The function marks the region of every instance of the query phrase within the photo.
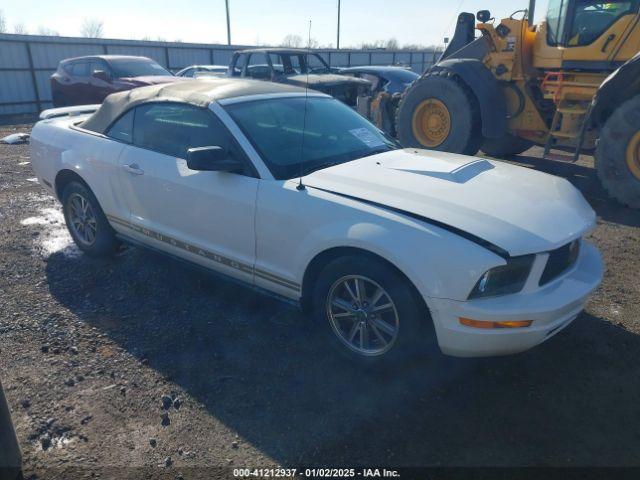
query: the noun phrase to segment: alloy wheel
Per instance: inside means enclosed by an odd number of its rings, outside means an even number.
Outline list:
[[[398,337],[400,321],[396,305],[387,291],[374,281],[361,275],[350,275],[339,278],[331,287],[327,299],[326,308],[328,319],[334,332],[342,343],[355,353],[365,356],[378,356],[384,354],[392,348]]]
[[[97,220],[90,202],[83,196],[77,193],[73,193],[68,200],[68,212],[69,226],[76,239],[87,246],[91,246],[96,241],[97,227]]]

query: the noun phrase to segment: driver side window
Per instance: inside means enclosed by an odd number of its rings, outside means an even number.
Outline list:
[[[192,148],[210,146],[219,146],[226,150],[234,153],[239,158],[239,152],[229,132],[210,110],[186,104],[164,102],[166,103],[150,103],[136,107],[133,129],[133,144],[138,147],[143,148],[174,157],[186,159],[188,149]]]

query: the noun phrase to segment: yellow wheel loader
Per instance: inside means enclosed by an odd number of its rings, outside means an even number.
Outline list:
[[[419,147],[472,155],[481,150],[492,156],[506,156],[521,153],[534,144],[544,146],[545,157],[575,161],[581,153],[594,153],[599,178],[607,192],[625,205],[640,209],[640,1],[550,0],[546,18],[536,25],[529,25],[536,4],[533,0],[528,8],[496,23],[487,10],[477,12],[478,25],[473,14],[463,13],[459,15],[454,36],[438,62],[421,76],[403,95],[396,111],[395,126],[399,142],[408,147]],[[571,154],[557,155],[551,150],[561,150]],[[475,28],[481,34],[475,39]]]

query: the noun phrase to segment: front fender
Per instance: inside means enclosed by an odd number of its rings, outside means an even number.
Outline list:
[[[482,123],[482,133],[485,138],[501,138],[507,131],[508,122],[506,101],[497,81],[490,71],[480,60],[464,58],[451,58],[438,63],[431,72],[446,70],[454,73],[471,89],[479,104]]]
[[[295,263],[299,266],[296,277],[303,280],[306,269],[317,256],[333,248],[346,247],[356,248],[378,255],[391,263],[407,277],[424,297],[465,300],[480,276],[488,269],[505,263],[504,259],[484,248],[472,242],[440,228],[412,220],[401,219],[401,223],[381,221],[374,221],[363,221],[358,223],[344,222],[328,224],[308,232],[302,244],[308,247],[300,250]]]
[[[603,125],[614,110],[625,101],[640,93],[640,53],[638,53],[609,75],[600,86],[593,100],[589,111],[589,115],[586,121],[595,125]]]

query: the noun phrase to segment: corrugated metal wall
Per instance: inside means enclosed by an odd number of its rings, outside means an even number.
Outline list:
[[[59,61],[66,58],[86,55],[105,54],[119,54],[147,56],[173,71],[194,64],[209,64],[228,65],[233,51],[249,46],[235,46],[126,40],[94,39],[5,34],[0,34],[0,116],[27,113],[36,113],[52,106],[49,82],[49,77],[55,70]],[[432,51],[380,51],[342,50],[317,50],[332,67],[341,67],[363,65],[387,65],[401,63],[420,73],[432,64],[437,54]]]

